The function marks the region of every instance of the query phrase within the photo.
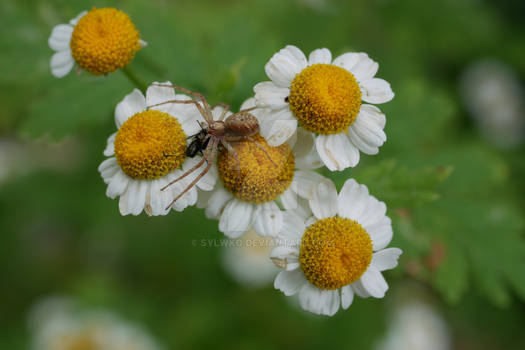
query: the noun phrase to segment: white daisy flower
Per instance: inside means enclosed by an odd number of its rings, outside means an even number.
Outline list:
[[[129,349],[140,350],[157,350],[162,349],[153,338],[142,328],[121,319],[112,313],[104,310],[82,310],[71,300],[54,298],[49,300],[45,300],[36,306],[30,318],[30,327],[32,335],[32,350],[74,350],[79,349],[94,350],[98,349],[113,350]]]
[[[244,286],[250,288],[259,288],[269,285],[279,271],[269,258],[269,254],[274,246],[274,242],[272,238],[268,237],[261,237],[251,228],[239,238],[234,240],[229,240],[222,248],[221,261],[224,269],[235,281]]]
[[[257,233],[263,236],[274,236],[281,231],[283,220],[282,213],[275,200],[279,200],[289,208],[297,206],[297,197],[310,198],[313,187],[320,182],[327,181],[323,176],[310,170],[321,166],[322,164],[314,149],[314,138],[310,133],[298,132],[296,137],[276,147],[269,146],[266,140],[258,134],[252,138],[257,142],[247,141],[231,143],[235,153],[223,149],[217,158],[218,175],[221,181],[212,192],[199,199],[198,207],[206,208],[206,216],[211,219],[219,219],[219,230],[231,238],[237,238],[252,226]],[[265,119],[267,111],[263,109],[257,109],[251,112],[260,122]],[[255,102],[252,97],[241,106],[241,110],[253,107]]]
[[[175,94],[174,90],[153,84],[147,89],[146,98],[137,88],[116,106],[115,117],[118,131],[109,137],[104,155],[110,157],[101,163],[98,169],[107,185],[106,195],[113,199],[120,196],[119,208],[122,215],[139,215],[143,210],[149,215],[166,215],[169,211],[168,207],[172,200],[186,188],[207,165],[204,164],[195,172],[163,190],[164,187],[197,164],[201,157],[197,156],[190,158],[186,156],[187,144],[191,137],[200,131],[200,124],[203,120],[194,105],[176,103],[164,104],[151,108],[146,107],[172,100],[190,100],[188,96]],[[181,211],[188,206],[196,204],[198,193],[194,185],[171,207],[177,211]],[[217,176],[216,168],[212,167],[208,173],[197,182],[196,186],[202,190],[209,191],[213,189]]]
[[[278,236],[279,244],[271,253],[271,257],[275,264],[284,270],[277,275],[273,285],[287,296],[299,294],[299,301],[302,308],[313,313],[333,316],[340,307],[347,309],[352,303],[354,296],[382,298],[389,287],[380,272],[395,267],[402,251],[397,248],[386,248],[393,236],[390,218],[386,216],[386,206],[368,193],[368,188],[349,178],[338,195],[332,182],[319,184],[314,191],[305,215],[298,215],[297,211],[285,211],[283,229]]]
[[[60,24],[54,27],[48,41],[50,48],[56,52],[52,57],[50,65],[52,73],[55,77],[60,78],[68,74],[76,63],[81,68],[95,75],[106,74],[127,66],[131,61],[138,50],[146,45],[145,41],[140,40],[139,33],[127,14],[114,8],[94,9],[82,12],[67,24]]]
[[[367,103],[380,104],[390,101],[394,96],[389,83],[382,79],[374,78],[379,65],[365,53],[345,53],[332,60],[331,52],[326,48],[314,50],[307,59],[301,50],[294,46],[289,45],[275,54],[265,66],[265,70],[271,81],[258,83],[254,88],[257,105],[271,109],[273,113],[261,128],[261,135],[269,140],[270,145],[278,146],[296,132],[298,121],[301,127],[316,135],[316,149],[327,168],[333,171],[356,166],[360,158],[359,151],[371,155],[378,153],[378,148],[387,140],[383,129],[386,122],[385,115],[376,107]]]

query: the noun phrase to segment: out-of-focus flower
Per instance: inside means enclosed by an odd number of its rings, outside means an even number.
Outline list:
[[[221,181],[213,191],[199,200],[198,206],[206,209],[206,217],[219,220],[219,230],[231,238],[237,238],[253,226],[254,230],[259,234],[265,236],[275,236],[281,231],[283,219],[281,211],[276,203],[277,199],[293,207],[297,196],[309,197],[313,186],[324,180],[323,176],[310,170],[321,166],[322,164],[314,149],[314,139],[312,135],[305,132],[297,133],[297,138],[276,147],[270,146],[266,140],[259,135],[253,137],[256,143],[249,140],[231,143],[233,151],[223,150],[217,158],[217,164],[218,174]],[[267,115],[265,109],[257,109],[252,112],[260,120],[264,120]],[[254,98],[248,100],[241,106],[241,110],[255,106]]]
[[[99,170],[104,181],[108,185],[106,195],[113,199],[120,196],[119,208],[122,215],[139,215],[143,210],[149,215],[166,215],[169,211],[168,207],[173,199],[191,183],[199,173],[198,171],[171,185],[163,191],[161,189],[198,163],[200,156],[186,157],[188,137],[197,133],[200,129],[202,118],[194,105],[175,103],[162,104],[151,108],[147,107],[171,100],[190,100],[187,95],[176,95],[173,89],[153,84],[147,89],[146,98],[137,88],[116,106],[115,118],[118,131],[109,137],[104,155],[110,157],[101,163]],[[198,194],[197,188],[193,187],[173,204],[172,208],[177,211],[181,211],[188,206],[196,203]],[[205,192],[213,189],[217,178],[217,169],[213,168],[195,185]],[[171,85],[167,81],[164,85]],[[201,170],[207,165],[203,164]]]
[[[451,349],[450,335],[445,321],[441,315],[433,308],[429,305],[419,300],[404,303],[396,308],[391,319],[388,323],[388,329],[385,338],[376,346],[375,350],[447,350]]]
[[[24,175],[33,171],[42,169],[56,171],[70,171],[78,164],[79,154],[82,150],[78,142],[72,139],[65,140],[59,143],[54,143],[44,139],[33,141],[25,140],[13,137],[4,137],[0,139],[0,184],[17,176]]]
[[[382,79],[374,78],[378,70],[378,63],[369,58],[366,53],[346,53],[337,57],[332,62],[332,53],[327,49],[317,49],[311,52],[308,60],[301,50],[290,44],[275,54],[265,66],[266,74],[272,81],[258,83],[254,88],[257,105],[272,110],[271,116],[265,124],[261,125],[261,135],[268,139],[271,146],[280,145],[296,132],[297,124],[314,135],[317,153],[329,170],[343,170],[357,165],[360,158],[360,151],[366,154],[378,154],[378,148],[387,140],[383,129],[386,122],[385,116],[377,107],[362,102],[378,104],[390,101],[394,96],[389,83]]]
[[[471,64],[461,76],[460,85],[463,101],[481,133],[498,147],[511,147],[522,143],[525,138],[525,115],[524,90],[518,79],[509,67],[498,61],[483,60]]]
[[[274,286],[288,296],[298,294],[300,304],[303,309],[318,314],[333,316],[340,308],[347,309],[352,303],[354,296],[383,298],[389,287],[381,272],[395,268],[402,251],[397,248],[386,248],[393,236],[391,221],[386,215],[386,205],[369,194],[366,186],[360,185],[353,179],[348,179],[338,195],[333,182],[319,184],[315,189],[308,209],[299,214],[298,210],[284,212],[284,227],[278,238],[279,245],[271,252],[271,257],[275,264],[284,270],[277,275]]]
[[[222,255],[222,263],[225,270],[240,284],[246,287],[253,288],[263,287],[271,283],[278,271],[277,267],[271,261],[269,255],[274,245],[273,239],[269,237],[259,237],[253,229],[250,229],[239,238],[232,241],[223,248]]]
[[[47,299],[36,305],[30,316],[30,328],[32,336],[32,350],[39,350],[161,350],[160,346],[156,342],[145,330],[138,326],[130,323],[107,311],[99,310],[82,310],[72,300],[57,298]]]
[[[139,38],[139,33],[127,14],[114,8],[94,9],[82,12],[67,24],[60,24],[54,27],[48,41],[50,48],[57,52],[52,57],[50,65],[52,73],[55,77],[60,78],[68,74],[76,63],[82,69],[96,75],[106,74],[125,67],[129,64],[138,50],[147,44]]]

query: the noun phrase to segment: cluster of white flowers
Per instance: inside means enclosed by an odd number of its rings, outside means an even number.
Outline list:
[[[315,170],[324,166],[331,171],[340,171],[358,165],[361,153],[374,156],[385,141],[385,115],[374,105],[390,101],[395,96],[387,81],[375,77],[379,65],[365,53],[345,53],[333,59],[330,51],[326,48],[314,50],[308,57],[296,46],[287,46],[274,55],[264,67],[269,80],[255,85],[254,96],[243,103],[238,113],[231,113],[226,103],[211,107],[200,94],[176,87],[182,94],[177,94],[170,82],[152,83],[144,95],[137,88],[118,104],[115,111],[116,132],[109,137],[104,155],[108,157],[99,167],[109,198],[118,198],[121,215],[133,214],[166,215],[173,209],[180,212],[192,204],[205,209],[206,218],[218,220],[218,229],[230,238],[237,238],[252,228],[259,235],[272,238],[278,243],[269,256],[282,271],[275,278],[275,287],[287,295],[298,294],[303,309],[319,314],[332,315],[341,307],[348,308],[354,296],[383,298],[388,287],[381,272],[395,267],[402,250],[387,247],[392,238],[391,220],[386,216],[386,206],[368,193],[368,188],[348,178],[338,195],[333,182]],[[72,61],[59,67],[57,56],[72,56],[79,66],[96,74],[103,74],[125,66],[140,47],[138,32],[120,12],[94,9],[65,27],[55,28],[50,39],[50,46],[59,51],[50,62],[54,72],[61,75],[72,67]],[[97,66],[93,61],[103,56],[100,47],[106,48],[116,40],[113,36],[104,43],[86,41],[99,24],[112,17],[117,19],[113,25],[125,34],[129,49],[117,64]],[[231,130],[239,132],[224,137]]]

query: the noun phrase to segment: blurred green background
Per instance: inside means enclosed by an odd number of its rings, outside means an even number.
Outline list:
[[[521,86],[525,76],[525,5],[524,1],[468,0],[421,1],[417,0],[294,1],[274,0],[166,0],[92,1],[2,0],[0,4],[0,106],[0,349],[27,349],[32,339],[27,327],[27,314],[38,299],[55,294],[71,296],[90,306],[107,308],[143,325],[168,349],[294,349],[373,349],[388,329],[388,315],[400,299],[422,294],[445,317],[454,349],[525,349],[525,260],[524,217],[525,163],[523,143],[503,148],[483,137],[475,118],[471,118],[468,105],[459,87],[464,71],[479,60],[493,59],[507,66]],[[364,51],[380,64],[378,76],[390,82],[397,97],[381,107],[387,117],[387,141],[377,156],[363,156],[357,168],[330,175],[339,186],[350,176],[367,185],[373,195],[386,202],[394,224],[394,245],[404,249],[399,268],[385,274],[391,288],[384,300],[356,299],[350,309],[331,318],[304,314],[271,286],[251,290],[235,282],[220,265],[220,248],[192,246],[192,239],[222,239],[215,221],[205,220],[203,211],[193,208],[163,217],[121,217],[117,202],[105,197],[106,188],[97,171],[108,136],[114,132],[113,107],[134,88],[120,71],[105,77],[70,74],[61,80],[52,77],[48,66],[52,53],[46,42],[54,25],[64,23],[90,7],[114,6],[129,14],[149,46],[139,52],[130,66],[148,82],[168,80],[204,93],[213,102],[225,101],[238,108],[258,81],[266,80],[264,65],[274,53],[289,43],[307,52],[325,46],[336,55],[349,51]]]

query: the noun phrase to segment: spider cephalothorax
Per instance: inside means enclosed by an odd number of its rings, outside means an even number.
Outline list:
[[[199,168],[206,162],[207,164],[205,168],[170,204],[166,209],[169,209],[173,204],[202,178],[210,169],[217,155],[218,150],[220,145],[233,154],[238,165],[239,161],[236,151],[230,144],[231,142],[250,141],[265,152],[272,163],[275,164],[262,145],[255,141],[252,137],[259,132],[259,124],[257,118],[249,112],[255,109],[255,107],[242,110],[227,117],[226,116],[230,106],[224,103],[219,103],[212,108],[208,103],[202,94],[185,89],[181,87],[167,84],[154,84],[158,86],[177,89],[197,99],[183,100],[170,100],[150,106],[150,108],[156,106],[169,103],[175,103],[194,104],[206,122],[201,125],[202,130],[198,133],[192,136],[192,140],[188,146],[186,152],[187,157],[193,157],[200,153],[204,154],[202,158],[197,164],[182,175],[161,189],[164,190],[176,182],[186,177]],[[217,120],[213,120],[212,109],[216,106],[222,106],[223,110],[220,116]]]

